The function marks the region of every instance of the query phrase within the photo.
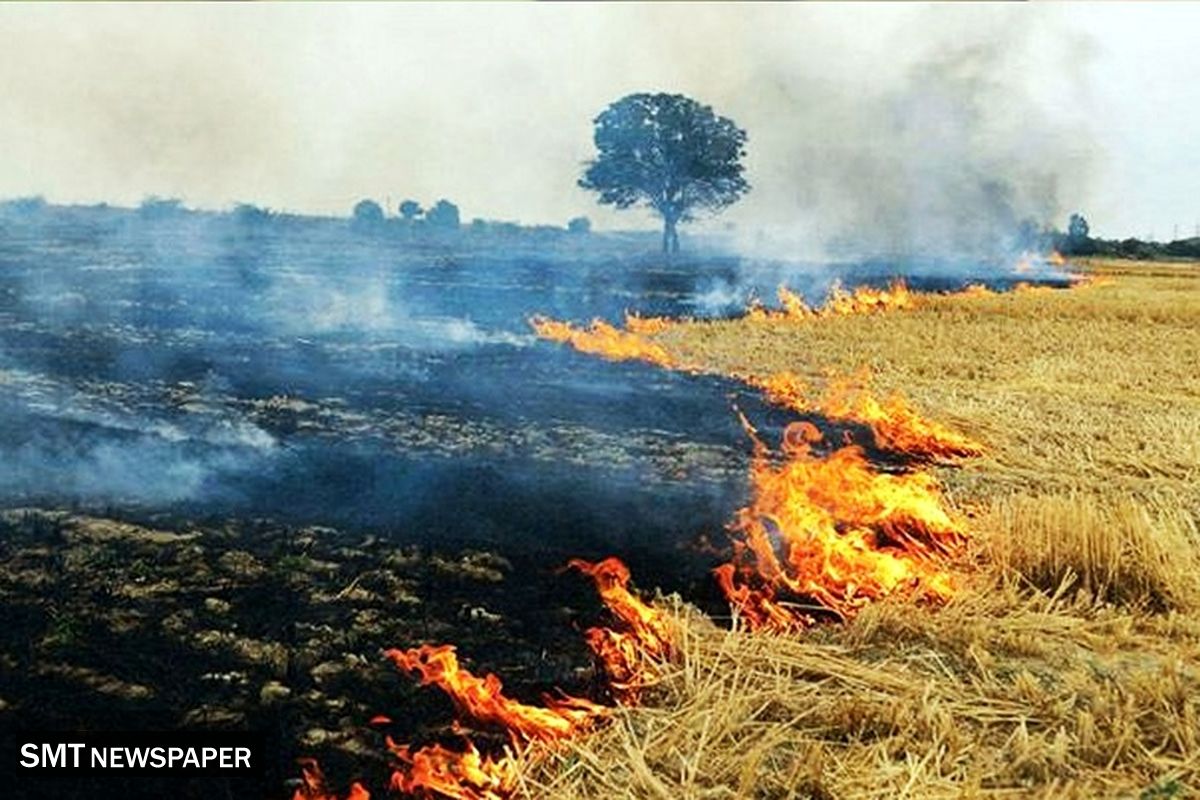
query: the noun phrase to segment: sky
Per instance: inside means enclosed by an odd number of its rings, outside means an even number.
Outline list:
[[[956,214],[965,220],[1004,207],[1065,226],[1066,213],[1082,210],[1099,236],[1191,236],[1200,222],[1200,3],[944,4],[512,4],[504,3],[182,4],[0,4],[0,197],[42,194],[52,201],[134,204],[149,195],[180,197],[193,207],[224,208],[241,200],[281,210],[341,214],[365,196],[393,209],[403,199],[452,199],[470,217],[556,224],[583,213],[603,228],[653,225],[648,212],[605,210],[574,183],[593,152],[591,120],[609,103],[635,90],[679,92],[695,97],[747,129],[749,196],[708,225],[822,238],[870,226],[913,225]]]

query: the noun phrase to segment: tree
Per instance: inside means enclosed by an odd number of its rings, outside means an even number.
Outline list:
[[[599,193],[599,202],[623,209],[644,204],[663,218],[663,252],[679,252],[677,224],[691,220],[700,211],[717,212],[739,199],[750,188],[743,176],[746,135],[732,120],[715,115],[711,108],[683,95],[638,93],[617,100],[595,118],[594,141],[598,156],[588,164],[578,186]]]
[[[409,199],[403,201],[399,206],[398,211],[405,220],[410,223],[414,222],[423,212],[420,204],[413,200]]]
[[[1068,232],[1068,236],[1073,242],[1080,243],[1088,239],[1090,228],[1085,218],[1080,213],[1074,213],[1069,217]]]
[[[382,208],[377,202],[367,199],[363,199],[354,206],[352,214],[354,223],[361,226],[373,226],[382,223],[384,219],[384,213]]]
[[[567,229],[570,233],[577,234],[586,234],[590,233],[591,227],[591,222],[586,216],[579,216],[568,220]]]
[[[1085,217],[1078,213],[1074,213],[1069,218],[1067,234],[1060,242],[1060,251],[1067,255],[1090,255],[1096,253],[1096,243],[1089,237],[1090,229]]]
[[[445,199],[441,199],[431,208],[426,212],[425,217],[427,223],[434,227],[452,229],[457,229],[460,224],[460,213],[457,206]]]

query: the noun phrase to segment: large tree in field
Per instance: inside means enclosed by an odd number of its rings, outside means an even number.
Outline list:
[[[638,205],[650,207],[663,218],[663,252],[679,252],[678,224],[690,220],[700,211],[718,211],[738,200],[750,187],[743,176],[746,134],[730,119],[716,115],[711,108],[683,95],[638,93],[629,95],[611,104],[594,120],[597,157],[588,164],[579,186],[599,193],[599,202],[623,209]]]

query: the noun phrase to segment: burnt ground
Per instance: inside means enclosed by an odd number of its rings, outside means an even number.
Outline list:
[[[379,656],[384,648],[453,641],[472,670],[498,672],[513,696],[532,701],[553,687],[602,699],[579,628],[603,619],[590,583],[577,574],[561,572],[563,560],[548,552],[505,556],[476,549],[435,549],[396,544],[373,534],[352,535],[326,528],[292,527],[257,520],[207,526],[163,518],[125,519],[41,510],[11,510],[0,516],[0,604],[6,609],[0,639],[0,731],[10,736],[19,730],[250,730],[264,732],[271,761],[262,784],[242,784],[219,778],[196,781],[181,795],[178,779],[158,785],[142,776],[124,786],[106,779],[101,796],[280,797],[289,795],[298,755],[317,755],[336,786],[359,776],[378,788],[386,783],[385,731],[401,741],[446,738],[453,708],[437,690],[420,688]],[[20,787],[30,797],[95,797],[88,781],[57,779],[44,785]],[[395,720],[386,730],[367,724],[378,713]]]

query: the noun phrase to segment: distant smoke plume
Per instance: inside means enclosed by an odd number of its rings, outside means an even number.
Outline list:
[[[1048,21],[1020,21],[1007,15],[980,19],[971,28],[957,31],[944,25],[914,26],[913,45],[898,45],[890,64],[871,59],[868,71],[855,80],[842,75],[836,84],[815,81],[802,74],[811,64],[772,71],[764,83],[772,86],[779,124],[791,132],[792,142],[786,169],[799,212],[794,220],[772,227],[795,253],[798,248],[804,255],[970,258],[1004,258],[1025,248],[1039,226],[1056,223],[1084,193],[1094,171],[1093,144],[1080,118],[1087,91],[1083,70],[1090,48],[1080,35],[1057,28]],[[779,178],[759,171],[758,186]],[[766,146],[779,147],[776,133]]]

